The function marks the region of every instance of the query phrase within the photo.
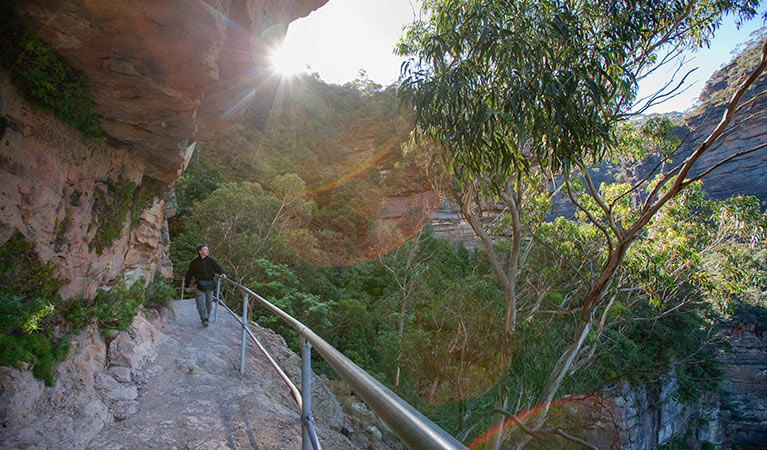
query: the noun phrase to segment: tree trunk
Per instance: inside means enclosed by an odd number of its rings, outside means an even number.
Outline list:
[[[618,271],[630,242],[620,239],[615,249],[609,256],[596,282],[588,292],[583,302],[583,309],[570,344],[562,354],[552,370],[539,397],[539,403],[542,407],[541,412],[536,415],[529,427],[534,430],[540,429],[546,419],[551,403],[563,380],[575,361],[592,326],[596,309],[608,291],[614,278]],[[526,434],[520,443],[519,448],[523,447],[532,438]]]
[[[397,359],[397,365],[395,373],[394,386],[395,390],[399,387],[400,375],[401,370],[400,366],[402,354],[402,342],[404,335],[404,327],[405,315],[407,308],[408,298],[407,294],[403,291],[403,302],[401,306],[400,315],[398,325],[398,331],[399,347]]]
[[[492,418],[490,427],[491,433],[487,438],[486,449],[489,450],[499,450],[502,441],[503,431],[503,424],[505,420],[505,416],[499,413],[495,413]],[[496,399],[496,408],[504,408],[504,392],[502,384],[499,383]]]

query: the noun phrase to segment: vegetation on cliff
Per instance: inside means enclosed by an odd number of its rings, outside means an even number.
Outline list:
[[[54,276],[54,267],[51,263],[41,264],[33,248],[33,244],[28,241],[20,233],[16,233],[0,247],[0,364],[18,367],[21,362],[33,364],[33,373],[50,385],[53,381],[53,369],[56,363],[63,358],[68,350],[68,344],[54,337],[51,329],[46,326],[46,319],[52,315],[57,298],[56,292],[63,282]]]
[[[19,233],[15,234],[0,247],[0,364],[19,368],[22,364],[31,367],[34,375],[49,385],[53,385],[55,367],[68,353],[70,339],[79,332],[92,320],[96,320],[107,339],[117,330],[125,329],[138,311],[139,306],[164,307],[175,295],[173,290],[161,277],[156,276],[151,284],[145,288],[143,280],[137,280],[129,290],[124,283],[114,286],[109,290],[100,290],[94,299],[75,298],[64,300],[55,293],[65,282],[54,275],[55,267],[52,263],[41,263],[32,243]]]
[[[763,27],[751,34],[751,39],[734,52],[732,60],[714,74],[707,82],[700,96],[700,100],[690,115],[697,116],[706,113],[711,114],[720,112],[734,93],[737,87],[737,83],[740,78],[758,64],[761,54],[761,45],[767,37],[767,27]],[[746,95],[746,100],[750,99],[753,94],[760,91],[759,86],[765,85],[765,79],[757,81],[754,91]]]
[[[60,119],[81,132],[84,142],[103,139],[101,128],[96,116],[96,110],[92,100],[87,77],[67,65],[54,48],[21,24],[14,8],[10,6],[9,1],[3,0],[0,4],[0,67],[10,72],[12,80],[24,97],[42,109],[51,111]]]
[[[144,184],[138,186],[136,183],[118,178],[116,182],[108,178],[94,191],[93,220],[90,226],[96,228],[95,233],[88,246],[93,249],[100,255],[107,248],[111,247],[114,242],[123,232],[127,217],[129,229],[132,229],[138,222],[142,211],[149,206],[154,199],[165,189],[160,183],[154,182],[145,178]]]

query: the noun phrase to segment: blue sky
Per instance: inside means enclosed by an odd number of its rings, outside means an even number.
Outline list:
[[[327,4],[303,19],[299,19],[290,25],[281,56],[283,70],[301,71],[309,66],[311,72],[317,72],[324,81],[340,84],[356,79],[359,69],[364,69],[372,80],[385,86],[396,81],[402,60],[391,53],[405,25],[413,20],[418,8],[412,7],[416,0],[330,0]],[[709,49],[704,49],[687,57],[686,69],[699,67],[689,79],[689,88],[681,95],[651,110],[651,112],[683,111],[693,105],[706,81],[719,68],[731,60],[733,51],[738,45],[748,41],[751,33],[762,26],[761,14],[767,9],[767,5],[761,5],[759,18],[752,20],[739,30],[735,30],[734,19],[729,17],[724,21]],[[640,86],[640,96],[654,91],[659,83],[669,80],[670,73],[660,71],[655,78],[646,79]]]

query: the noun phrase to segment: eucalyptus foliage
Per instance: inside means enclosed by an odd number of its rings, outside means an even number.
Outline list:
[[[435,238],[428,229],[372,261],[327,268],[333,248],[369,245],[371,217],[385,177],[370,169],[352,180],[326,186],[325,174],[348,159],[327,142],[363,128],[357,126],[386,116],[390,103],[381,101],[382,110],[357,110],[358,100],[385,95],[362,81],[358,95],[337,87],[308,84],[284,103],[296,107],[294,116],[286,108],[260,115],[259,126],[239,125],[206,156],[211,179],[188,180],[198,193],[185,199],[185,232],[173,238],[176,255],[183,246],[192,258],[193,244],[206,239],[221,262],[240,261],[238,279],[298,317],[342,351],[466,443],[488,431],[492,410],[521,415],[566,394],[593,393],[625,381],[653,385],[672,375],[678,379],[681,399],[690,400],[715,384],[718,373],[713,358],[713,327],[743,295],[758,296],[766,285],[762,230],[764,217],[750,197],[723,202],[707,201],[694,180],[675,179],[680,170],[673,165],[679,142],[669,138],[673,125],[659,117],[632,124],[624,120],[633,97],[634,82],[653,64],[653,50],[663,41],[690,47],[706,43],[722,8],[738,8],[729,3],[654,3],[607,5],[567,2],[519,2],[433,1],[426,5],[443,12],[415,25],[406,41],[417,55],[417,37],[442,57],[440,63],[408,72],[402,91],[416,106],[417,127],[410,153],[447,198],[462,198],[478,224],[495,212],[484,245],[470,251]],[[504,79],[489,75],[517,76],[513,70],[496,66],[514,55],[487,56],[502,47],[504,39],[528,43],[546,61],[515,59],[533,67],[513,80],[536,95],[517,116],[504,98],[517,98]],[[550,219],[551,197],[546,191],[557,167],[565,168],[566,186],[578,211],[575,217]],[[220,243],[226,235],[257,244],[268,224],[280,225],[255,258]],[[578,437],[591,425],[560,409],[547,421]],[[295,343],[295,333],[255,309],[252,315]],[[609,80],[592,92],[586,80],[601,60]],[[610,45],[609,25],[625,34],[619,53],[600,56]],[[486,43],[453,48],[444,43],[461,34]],[[517,326],[504,329],[499,318],[511,304]],[[648,174],[637,169],[636,161],[649,157],[659,165]],[[536,86],[535,70],[546,70],[552,89]],[[501,275],[514,272],[511,296]],[[485,21],[496,27],[492,39],[482,34]],[[516,24],[519,33],[498,31],[506,24]],[[580,65],[563,76],[562,68],[576,60]],[[540,36],[557,36],[560,42],[536,42]],[[590,167],[602,156],[611,166]],[[287,207],[292,212],[282,220],[275,220]],[[475,83],[470,70],[484,71]],[[305,258],[307,248],[317,252],[317,257]],[[303,252],[290,255],[298,241]],[[513,9],[523,17],[504,16]],[[737,6],[748,16],[748,4]],[[355,115],[352,126],[342,121]]]
[[[743,17],[753,17],[758,1],[628,1],[614,2],[559,0],[431,0],[424,2],[428,18],[416,22],[409,27],[398,48],[399,55],[412,57],[403,67],[403,79],[400,87],[401,99],[414,108],[417,130],[436,139],[455,157],[455,170],[460,174],[475,175],[497,170],[509,171],[527,169],[535,162],[556,169],[575,159],[602,158],[616,146],[615,128],[634,106],[638,80],[658,63],[669,46],[678,51],[708,44],[724,12],[734,12]]]

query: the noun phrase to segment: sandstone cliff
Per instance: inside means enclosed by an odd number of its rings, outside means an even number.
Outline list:
[[[0,75],[0,244],[17,231],[34,243],[40,259],[57,264],[59,275],[68,282],[60,291],[61,297],[92,296],[96,289],[122,279],[151,278],[156,269],[170,276],[167,229],[160,195],[180,175],[194,150],[193,140],[234,121],[254,97],[271,98],[267,57],[268,50],[283,38],[289,22],[323,5],[327,0],[274,1],[270,0],[127,2],[32,0],[13,3],[22,22],[58,50],[64,61],[87,76],[106,141],[84,144],[79,133],[21,98],[5,73]]]
[[[58,276],[69,281],[59,292],[65,298],[76,296],[91,297],[97,288],[121,277],[124,273],[151,276],[157,268],[169,276],[167,226],[162,215],[163,201],[155,198],[144,211],[133,230],[126,216],[117,224],[119,237],[99,254],[91,244],[100,228],[105,225],[105,214],[98,212],[97,195],[109,195],[109,180],[141,184],[145,164],[131,156],[130,151],[113,148],[104,143],[84,144],[78,132],[52,118],[50,114],[41,113],[19,96],[11,84],[6,81],[0,88],[0,107],[5,123],[0,154],[0,242],[4,242],[18,230],[34,243],[41,260],[53,262],[58,268]]]

